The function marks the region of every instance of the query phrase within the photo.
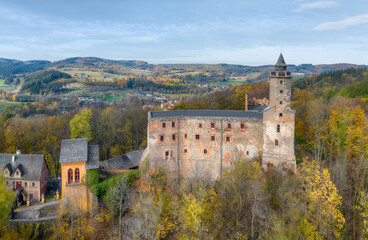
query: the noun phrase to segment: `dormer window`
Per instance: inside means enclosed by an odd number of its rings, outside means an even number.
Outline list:
[[[5,175],[8,176],[8,170],[5,170]]]
[[[19,176],[19,171],[16,171],[16,175]]]

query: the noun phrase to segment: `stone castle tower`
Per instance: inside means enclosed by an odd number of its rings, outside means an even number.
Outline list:
[[[291,72],[287,72],[287,65],[285,62],[282,54],[281,53],[275,67],[275,71],[270,72],[269,78],[270,86],[270,107],[263,112],[263,139],[262,162],[265,168],[269,162],[275,165],[283,163],[295,168],[294,136],[295,126],[295,112],[291,107]]]

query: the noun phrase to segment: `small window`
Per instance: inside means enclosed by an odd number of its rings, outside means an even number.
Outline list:
[[[32,186],[33,187],[35,187],[35,183],[33,181]]]
[[[283,113],[279,113],[279,117],[283,117]]]
[[[232,127],[231,123],[228,123],[227,128],[229,129],[233,128]]]
[[[200,128],[202,128],[202,123],[199,123],[198,126]]]
[[[162,123],[162,128],[166,128],[166,123],[164,123],[166,122]]]
[[[212,127],[210,128],[215,128],[215,123],[213,122],[211,122],[210,126]]]
[[[206,149],[205,148],[203,153],[206,154],[208,153],[208,150]]]
[[[173,129],[174,127],[175,129],[175,122],[172,122],[171,124]]]
[[[172,134],[172,140],[175,141],[176,139],[176,134]]]
[[[284,93],[283,92],[283,90],[280,90],[280,94]]]
[[[160,142],[164,142],[164,135],[160,135]]]
[[[280,125],[277,125],[277,132],[280,133]]]
[[[195,137],[196,140],[200,140],[200,135],[198,134],[196,134]]]
[[[8,175],[8,171],[6,169],[5,174]]]
[[[215,141],[215,136],[211,136],[211,141]]]
[[[169,157],[169,151],[166,151],[165,153],[165,157]]]
[[[10,182],[6,181],[6,185],[9,185],[9,183]]]
[[[281,106],[283,102],[281,101],[279,103]]]
[[[249,151],[248,152],[247,150],[246,155],[249,155]]]
[[[245,129],[245,125],[246,124],[242,123],[240,125],[241,130],[244,130]]]
[[[284,81],[280,80],[280,84],[283,84],[283,82]]]
[[[275,140],[275,146],[278,146],[278,140]]]
[[[25,187],[29,186],[28,185],[27,181],[26,183],[25,181]]]
[[[12,182],[13,186],[15,186],[15,182],[14,181]]]
[[[30,200],[33,200],[33,194],[30,194]]]
[[[231,140],[229,136],[226,137],[226,142],[230,142],[230,140]]]
[[[187,134],[184,134],[184,138],[187,139],[188,138]]]
[[[19,175],[19,171],[16,171],[16,175],[18,176]]]
[[[184,149],[183,151],[185,154],[188,153],[188,149]]]

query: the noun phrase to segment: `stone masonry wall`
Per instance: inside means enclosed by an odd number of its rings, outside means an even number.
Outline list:
[[[180,118],[157,118],[149,119],[148,128],[148,149],[149,153],[148,157],[151,167],[156,168],[164,168],[170,173],[176,176],[177,166],[177,157],[179,157],[179,167],[180,175],[184,177],[193,177],[210,176],[213,178],[219,178],[221,166],[221,134],[222,136],[222,168],[224,169],[229,166],[231,160],[243,157],[250,159],[259,156],[263,145],[263,126],[262,119],[250,118],[236,118],[192,117]],[[241,124],[244,124],[244,129],[241,129]],[[221,121],[222,123],[222,135],[221,132]],[[164,123],[167,127],[162,127]]]

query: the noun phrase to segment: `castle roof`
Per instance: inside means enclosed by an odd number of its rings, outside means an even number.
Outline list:
[[[84,162],[86,162],[86,169],[94,169],[99,168],[99,145],[88,145],[88,138],[82,138],[80,139],[66,139],[62,140],[60,158],[60,163]]]
[[[143,151],[134,151],[127,153],[114,158],[109,159],[102,162],[101,164],[105,170],[106,169],[118,170],[123,169],[130,169],[137,168],[139,165],[140,160],[143,154]]]
[[[224,118],[261,118],[263,117],[263,113],[258,111],[247,111],[227,110],[174,110],[170,111],[153,111],[149,112],[149,118],[173,118],[196,117],[203,117]]]
[[[20,179],[24,180],[39,181],[41,177],[44,161],[44,155],[40,154],[0,154],[0,168],[2,172],[6,166],[10,172],[10,178],[14,177],[15,170],[18,169],[21,173],[21,177]],[[12,161],[13,155],[15,158],[13,163]]]
[[[287,65],[285,62],[284,58],[282,54],[281,52],[277,62],[275,66],[278,67],[286,67]]]

